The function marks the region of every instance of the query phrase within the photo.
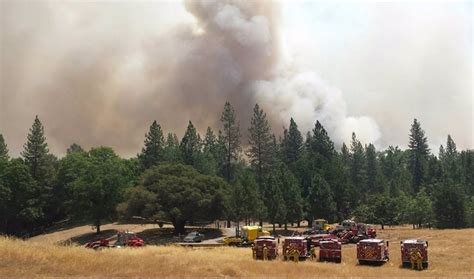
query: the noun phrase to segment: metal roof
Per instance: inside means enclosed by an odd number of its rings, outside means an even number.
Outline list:
[[[406,240],[403,240],[402,243],[405,244],[423,244],[427,241],[424,240],[418,239],[410,239]]]
[[[361,240],[358,242],[369,243],[379,243],[384,241],[381,239],[363,239],[365,240]]]

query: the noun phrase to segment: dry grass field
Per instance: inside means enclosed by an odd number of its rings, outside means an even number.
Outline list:
[[[142,248],[110,249],[95,251],[76,246],[61,246],[44,242],[31,242],[0,237],[0,277],[9,276],[35,277],[58,276],[131,277],[177,277],[192,276],[207,277],[212,276],[225,277],[284,277],[291,278],[314,277],[447,277],[474,277],[474,229],[452,230],[413,230],[409,227],[396,227],[378,231],[380,237],[390,241],[390,251],[391,261],[382,266],[359,266],[355,258],[355,245],[347,245],[343,247],[343,260],[341,264],[312,262],[311,261],[296,263],[278,260],[269,262],[253,261],[250,248],[231,248],[227,247],[211,248],[188,248],[168,246],[149,246]],[[429,245],[430,268],[424,271],[416,271],[400,268],[400,251],[399,240],[417,237],[428,239]]]

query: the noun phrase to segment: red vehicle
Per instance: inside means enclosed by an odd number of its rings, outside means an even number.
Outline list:
[[[261,236],[254,240],[253,247],[255,255],[255,259],[264,259],[264,255],[263,251],[265,246],[268,250],[267,255],[268,259],[276,259],[278,256],[278,246],[277,241],[274,237],[268,236]]]
[[[306,259],[309,255],[307,245],[307,240],[303,237],[286,237],[283,244],[283,252],[284,260],[289,260],[292,256],[292,252],[296,250],[298,255],[299,255],[299,259]]]
[[[367,236],[367,238],[376,238],[376,229],[372,226],[368,225],[364,223],[358,223],[355,230],[353,230],[353,233],[359,236]]]
[[[87,243],[85,246],[87,248],[89,248],[97,250],[102,248],[106,248],[109,247],[109,240],[104,238],[101,239]]]
[[[309,237],[311,240],[311,245],[314,245],[316,247],[320,245],[319,243],[321,240],[330,239],[337,239],[337,236],[330,234],[316,234],[314,235],[310,235]]]
[[[388,243],[383,240],[379,239],[365,239],[357,242],[357,257],[359,264],[378,263],[382,264],[389,260]]]
[[[136,235],[134,232],[130,232],[126,231],[128,232],[118,232],[116,238],[117,236],[117,238],[116,242],[112,245],[110,245],[110,239],[105,239],[105,238],[87,243],[85,246],[87,248],[98,249],[105,248],[114,247],[118,248],[127,246],[128,247],[139,247],[144,246],[144,240]]]
[[[137,233],[125,231],[127,232],[118,232],[117,235],[117,240],[114,245],[114,246],[119,247],[123,246],[134,247],[139,247],[144,246],[144,240],[136,235],[136,234]]]
[[[424,240],[412,239],[409,240],[405,240],[400,242],[401,246],[401,251],[402,265],[405,266],[411,266],[411,257],[413,252],[420,252],[422,259],[422,267],[427,269],[428,265],[428,242]]]
[[[333,261],[337,263],[340,263],[342,259],[341,246],[341,242],[335,239],[326,239],[328,240],[323,240],[319,241],[320,248],[319,255],[319,261]]]

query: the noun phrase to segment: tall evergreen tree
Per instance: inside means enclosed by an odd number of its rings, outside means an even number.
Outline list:
[[[367,170],[367,189],[370,191],[376,191],[381,189],[377,189],[378,187],[377,182],[378,168],[377,157],[375,148],[373,144],[369,144],[366,148]]]
[[[168,162],[172,162],[176,163],[180,161],[179,141],[175,133],[168,133],[164,149],[164,160]]]
[[[24,150],[21,154],[24,159],[26,164],[29,166],[31,175],[34,179],[38,181],[38,179],[43,178],[45,174],[45,167],[46,163],[47,155],[49,151],[44,134],[44,128],[37,115],[27,137],[27,141],[24,145]]]
[[[8,149],[3,136],[4,135],[0,134],[0,160],[8,160],[9,158],[8,153]]]
[[[351,175],[352,183],[356,190],[357,196],[353,197],[357,203],[360,198],[364,198],[364,195],[360,193],[366,193],[367,173],[367,168],[366,157],[363,146],[357,138],[355,133],[352,133],[351,152]]]
[[[450,135],[447,136],[447,141],[444,159],[443,164],[447,179],[448,178],[452,181],[456,183],[460,183],[461,181],[461,176],[459,172],[458,157],[458,153],[456,147],[456,145],[454,141]]]
[[[335,221],[336,206],[332,192],[330,186],[322,176],[316,173],[312,180],[312,182],[308,197],[309,211],[309,220],[311,221],[316,218],[323,218],[331,221]]]
[[[421,127],[419,122],[415,118],[411,128],[409,138],[409,156],[410,154],[409,163],[409,168],[412,175],[412,186],[415,193],[417,193],[421,184],[423,183],[425,176],[426,168],[426,164],[429,154],[429,150],[426,137],[424,132]]]
[[[270,126],[266,118],[266,114],[260,108],[257,103],[254,108],[254,112],[249,130],[249,148],[246,153],[255,172],[258,185],[262,187],[264,179],[272,163],[273,150],[273,139],[270,130]]]
[[[303,200],[301,196],[301,190],[294,175],[291,172],[284,163],[280,163],[278,167],[278,174],[277,179],[281,182],[282,190],[282,196],[284,200],[286,209],[286,213],[284,222],[285,226],[285,230],[287,230],[287,223],[295,223],[301,221],[303,216]]]
[[[317,121],[313,130],[313,134],[311,138],[310,143],[309,149],[311,153],[315,155],[319,155],[326,159],[330,159],[335,153],[334,144],[331,140],[327,132],[319,121]]]
[[[273,232],[275,235],[275,224],[279,223],[283,223],[286,219],[287,210],[285,206],[285,202],[283,198],[281,182],[277,178],[273,172],[268,176],[265,187],[265,192],[264,196],[265,196],[264,202],[268,211],[268,218],[269,222],[273,225]]]
[[[435,191],[433,207],[437,223],[437,228],[463,228],[466,224],[466,219],[465,194],[461,186],[462,185],[454,185],[446,183],[437,186]]]
[[[221,121],[223,125],[223,130],[221,140],[222,141],[225,153],[224,154],[224,175],[227,181],[230,182],[232,178],[232,170],[233,166],[238,159],[241,150],[240,141],[240,130],[239,125],[236,121],[235,113],[232,107],[229,102],[225,102],[224,110],[221,117]]]
[[[288,131],[286,128],[284,131],[284,136],[282,142],[282,150],[284,162],[288,164],[292,164],[296,162],[300,158],[303,145],[303,138],[300,131],[299,132],[298,127],[292,117],[290,120],[290,125]]]
[[[194,166],[196,167],[198,165],[201,148],[201,141],[200,137],[191,121],[190,120],[187,129],[180,144],[180,150],[183,161],[185,164]]]
[[[149,131],[145,136],[144,146],[140,155],[138,156],[142,165],[143,169],[147,169],[152,166],[157,165],[164,160],[164,138],[162,130],[160,125],[155,120],[151,125]]]

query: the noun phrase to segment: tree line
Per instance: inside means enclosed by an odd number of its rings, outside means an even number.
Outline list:
[[[173,132],[165,134],[157,120],[153,122],[145,136],[144,145],[138,156],[126,159],[120,157],[110,147],[96,147],[86,151],[75,142],[68,148],[65,157],[59,158],[49,152],[43,126],[38,117],[35,118],[19,158],[10,158],[4,138],[0,133],[0,232],[11,235],[26,236],[39,233],[59,223],[88,222],[95,226],[99,234],[101,224],[108,221],[138,217],[173,224],[176,233],[183,233],[185,225],[212,221],[218,219],[249,224],[253,222],[269,222],[275,226],[299,225],[301,221],[322,218],[334,222],[349,218],[380,225],[411,224],[415,227],[461,228],[474,225],[474,150],[457,151],[455,141],[448,134],[446,145],[440,145],[438,157],[428,147],[428,140],[419,121],[415,118],[409,131],[407,151],[391,146],[384,150],[377,150],[373,144],[363,145],[353,132],[351,142],[337,150],[322,123],[316,121],[314,128],[303,136],[293,118],[278,139],[272,131],[265,113],[257,104],[254,108],[246,139],[242,138],[240,124],[230,103],[226,102],[221,117],[221,128],[216,132],[210,126],[202,138],[190,120],[181,141]]]

